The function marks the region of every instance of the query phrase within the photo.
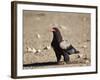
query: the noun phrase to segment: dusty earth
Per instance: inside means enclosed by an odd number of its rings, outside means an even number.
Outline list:
[[[23,52],[23,63],[24,65],[37,63],[54,62],[56,62],[56,57],[54,52],[51,46],[51,42],[53,37],[52,32],[49,31],[49,30],[52,26],[52,24],[54,24],[58,25],[64,40],[68,40],[76,49],[80,51],[80,52],[81,53],[77,54],[70,55],[70,60],[67,65],[64,63],[59,65],[55,64],[51,65],[47,65],[41,66],[42,65],[36,66],[28,66],[26,67],[24,66],[24,68],[40,68],[57,67],[61,67],[65,66],[68,67],[83,66],[87,66],[91,65],[91,58],[90,60],[91,55],[90,48],[91,44],[90,29],[91,31],[90,27],[91,19],[90,14],[86,13],[77,13],[53,12],[34,11],[30,11],[26,10],[28,11],[23,11],[23,36],[24,40],[23,45],[24,45]],[[63,56],[61,60],[62,62],[63,60]]]

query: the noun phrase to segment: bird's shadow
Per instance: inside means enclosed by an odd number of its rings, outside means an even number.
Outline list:
[[[27,64],[23,64],[23,67],[27,67],[34,66],[48,66],[53,65],[57,65],[57,62],[45,62],[43,63],[37,63]]]

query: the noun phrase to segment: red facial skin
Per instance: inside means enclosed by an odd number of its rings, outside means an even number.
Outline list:
[[[48,31],[53,32],[56,30],[52,28]]]

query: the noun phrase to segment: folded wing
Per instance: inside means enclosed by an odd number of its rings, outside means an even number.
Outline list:
[[[62,40],[64,41],[61,41],[59,45],[60,45],[60,48],[64,50],[64,51],[70,55],[74,53],[79,53],[79,51],[75,49],[71,43],[67,40]]]

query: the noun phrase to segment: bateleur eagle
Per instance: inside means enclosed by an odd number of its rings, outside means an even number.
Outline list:
[[[51,30],[53,33],[53,39],[51,43],[51,45],[55,53],[57,59],[57,63],[59,63],[62,55],[64,57],[64,61],[67,63],[70,59],[69,55],[73,54],[74,53],[78,53],[80,52],[76,50],[67,40],[63,40],[62,36],[59,29],[57,27],[53,27]]]

